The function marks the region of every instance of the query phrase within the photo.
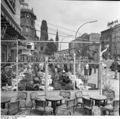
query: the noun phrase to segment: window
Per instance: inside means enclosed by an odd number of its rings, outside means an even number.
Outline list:
[[[27,48],[30,49],[33,47],[31,45],[27,45]]]
[[[29,28],[25,28],[25,32],[29,32]]]
[[[7,60],[7,45],[5,45],[3,44],[1,49],[2,57],[2,62],[6,62]]]
[[[31,18],[30,14],[26,14],[26,18],[30,18],[29,19]]]
[[[31,26],[34,27],[34,20],[31,20]]]

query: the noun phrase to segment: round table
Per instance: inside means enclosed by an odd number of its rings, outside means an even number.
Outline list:
[[[90,95],[90,99],[93,101],[93,105],[98,106],[105,106],[107,99],[107,97],[103,95],[99,95],[95,94],[97,95]]]
[[[37,95],[35,98],[35,100],[40,100],[45,101],[46,99],[45,100],[45,95]]]
[[[46,100],[51,102],[52,104],[53,110],[53,114],[56,115],[56,105],[58,101],[62,102],[63,97],[59,96],[55,96],[51,95],[52,96],[46,96]]]

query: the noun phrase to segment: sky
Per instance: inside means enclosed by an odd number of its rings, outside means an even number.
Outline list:
[[[82,34],[85,33],[99,33],[104,30],[108,28],[107,25],[107,23],[112,21],[117,20],[120,22],[120,2],[116,1],[73,1],[55,0],[24,0],[29,4],[29,8],[33,8],[35,15],[37,16],[36,25],[35,25],[37,30],[40,30],[41,22],[42,20],[46,20],[48,24],[48,32],[51,33],[56,34],[57,29],[58,30],[59,36],[59,40],[62,41],[70,41],[73,39],[74,39],[76,31],[77,31],[78,27],[86,22],[97,20],[97,22],[91,23],[89,23],[80,28],[79,32],[77,35],[77,36]],[[51,38],[55,39],[55,35],[50,35],[49,33],[49,39]],[[40,38],[40,34],[38,31],[37,33]],[[62,36],[66,36],[67,37],[62,37]]]

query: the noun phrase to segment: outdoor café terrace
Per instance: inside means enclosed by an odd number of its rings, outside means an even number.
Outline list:
[[[65,54],[60,54],[60,56],[54,57],[52,54],[50,58],[43,54],[39,54],[38,52],[34,51],[29,52],[30,56],[25,53],[23,57],[22,51],[18,50],[19,52],[15,58],[13,62],[10,57],[7,63],[5,61],[1,63],[1,103],[1,114],[4,115],[119,115],[119,93],[114,90],[112,90],[109,84],[109,80],[106,75],[106,71],[110,71],[110,67],[102,67],[102,71],[100,71],[101,62],[94,62],[86,61],[89,59],[80,59],[81,55],[77,52],[76,54],[67,54],[67,58]],[[89,82],[94,78],[93,82]],[[43,56],[42,61],[40,58]]]
[[[117,99],[114,97],[110,97],[105,94],[101,94],[100,90],[89,90],[86,89],[82,90],[66,90],[50,91],[46,92],[46,95],[44,91],[32,91],[12,92],[2,92],[1,103],[1,114],[4,115],[48,115],[92,115],[119,115],[119,99]]]

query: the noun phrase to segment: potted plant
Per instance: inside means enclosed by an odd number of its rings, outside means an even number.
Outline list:
[[[113,91],[111,84],[110,86],[110,82],[106,82],[103,87],[102,92],[102,94],[106,96],[109,101],[111,101],[115,98],[115,94],[114,89]]]

